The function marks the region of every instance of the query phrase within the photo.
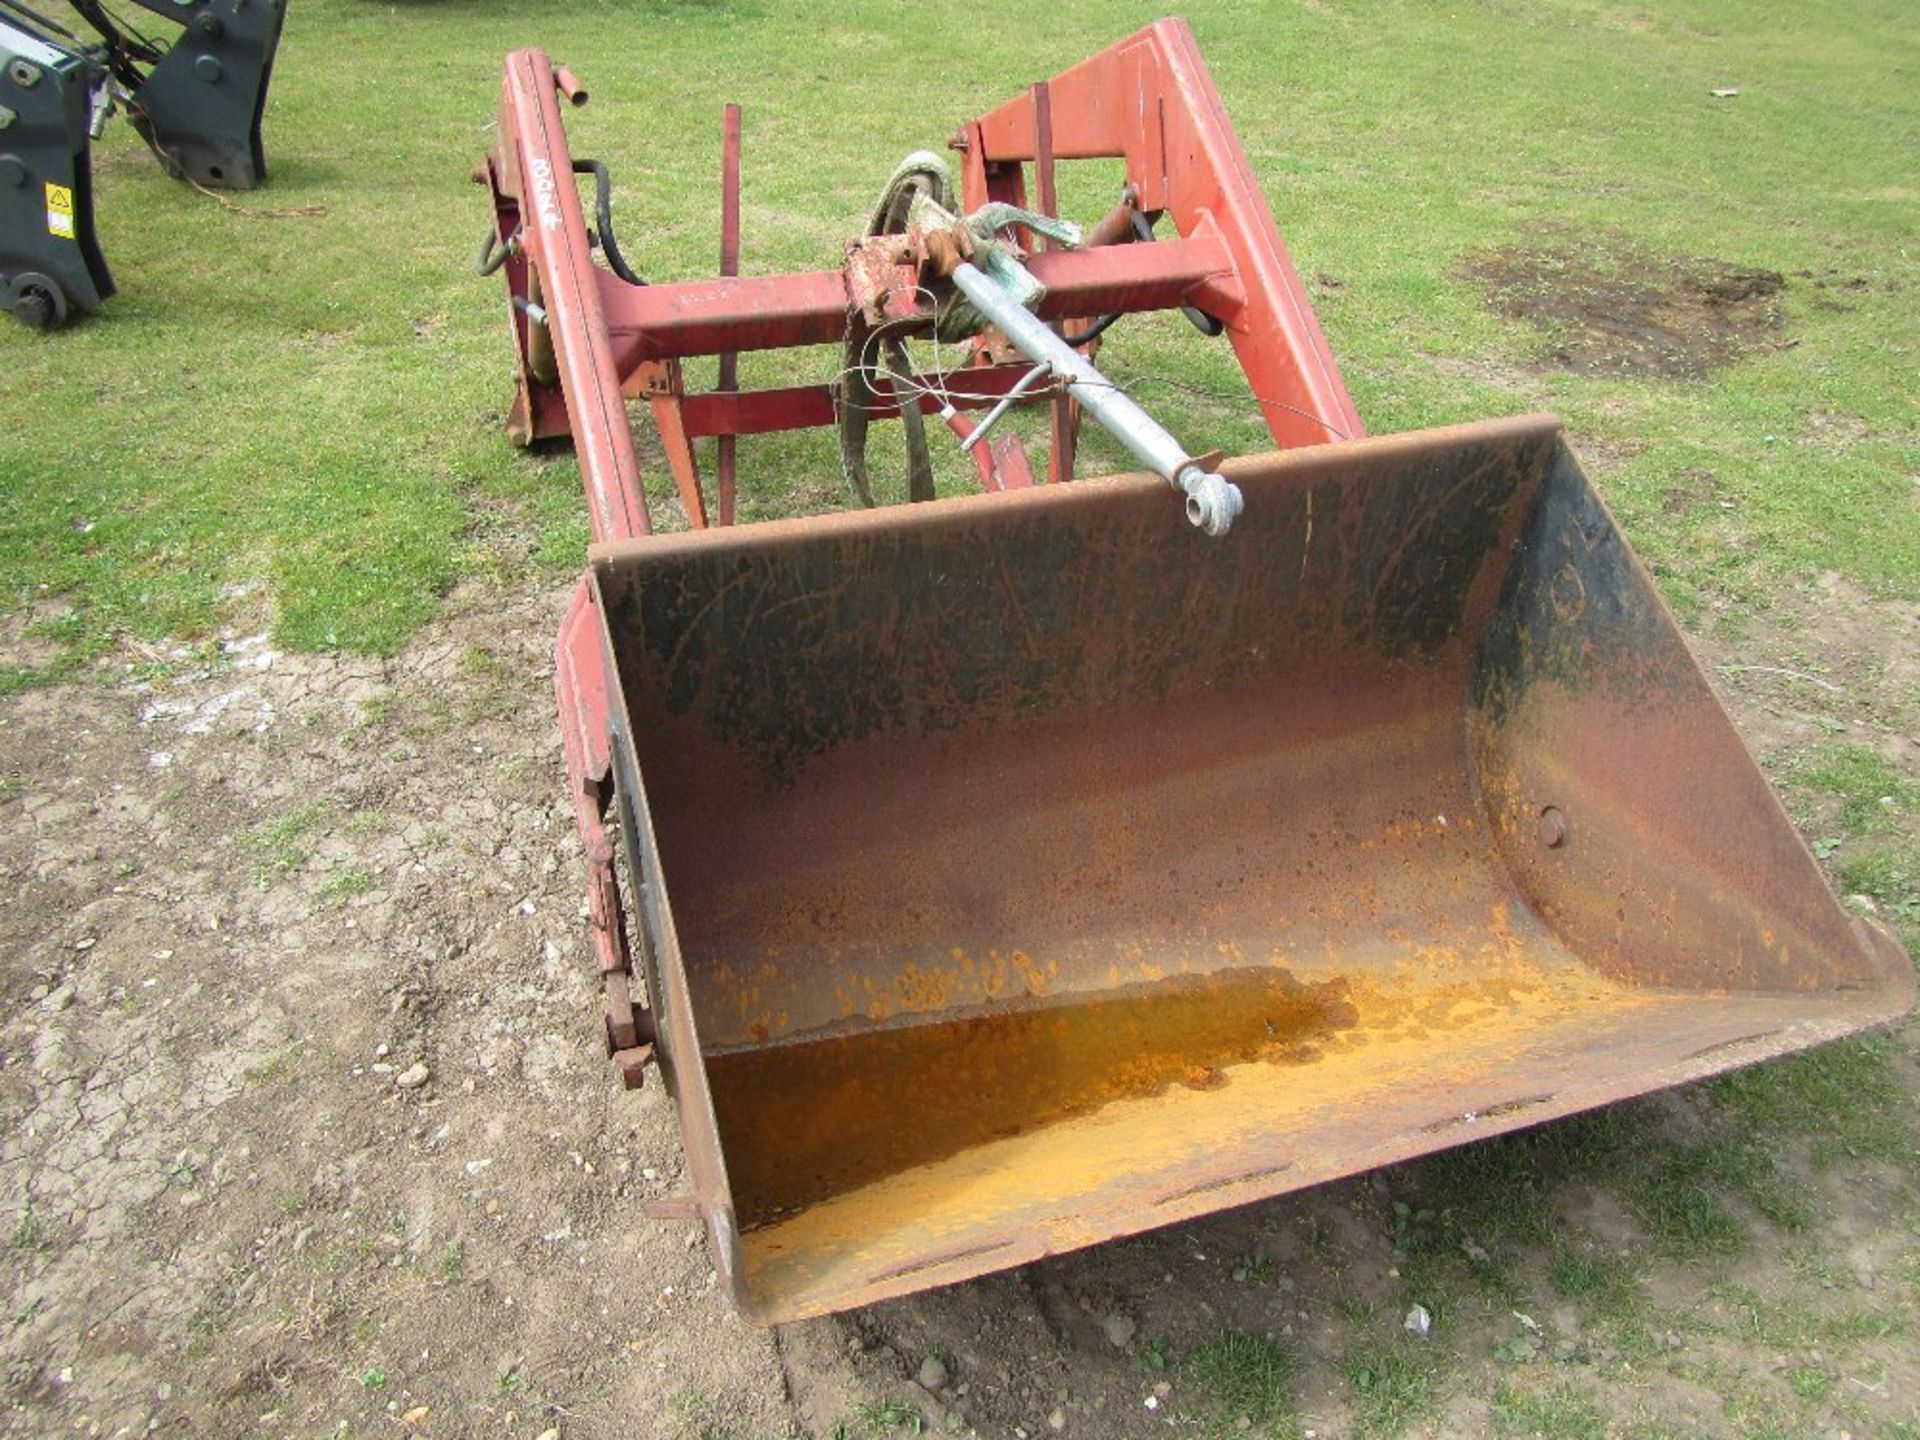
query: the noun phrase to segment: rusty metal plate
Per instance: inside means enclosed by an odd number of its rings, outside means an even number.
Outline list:
[[[1843,914],[1551,420],[1533,417],[1229,461],[1247,509],[1225,541],[1199,535],[1161,481],[1133,476],[607,546],[593,557],[615,689],[614,743],[640,864],[639,932],[698,1201],[736,1303],[769,1323],[862,1304],[1283,1192],[1792,1050],[1903,1014],[1913,1000],[1913,967],[1882,929]]]

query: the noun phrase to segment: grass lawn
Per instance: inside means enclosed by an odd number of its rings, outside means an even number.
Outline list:
[[[325,205],[323,218],[246,219],[166,180],[124,123],[96,148],[101,236],[122,291],[102,317],[52,337],[0,328],[12,423],[0,438],[0,606],[34,640],[0,670],[5,688],[60,674],[125,639],[202,638],[265,589],[282,645],[391,651],[463,573],[573,568],[585,533],[571,464],[513,453],[499,434],[509,368],[498,287],[470,273],[485,210],[467,174],[485,150],[504,49],[538,42],[586,76],[597,100],[570,120],[576,151],[610,163],[626,246],[650,276],[692,279],[716,263],[718,110],[728,98],[745,103],[745,264],[749,271],[830,265],[892,163],[910,147],[942,143],[957,122],[1153,17],[1150,7],[1116,3],[1034,8],[998,27],[937,7],[586,3],[562,5],[294,0],[265,128],[273,184],[243,207]],[[1884,595],[1920,595],[1920,511],[1912,384],[1920,311],[1910,271],[1919,130],[1910,76],[1911,17],[1900,3],[1854,4],[1837,13],[1721,5],[1568,5],[1235,5],[1195,7],[1190,18],[1369,426],[1377,433],[1547,404],[1565,416],[1576,439],[1614,456],[1603,489],[1684,613],[1717,596],[1759,605],[1786,576],[1835,569]],[[1463,270],[1486,249],[1585,241],[1675,258],[1712,257],[1785,273],[1783,339],[1708,379],[1688,382],[1531,369],[1551,335],[1493,311]],[[1130,322],[1106,356],[1192,444],[1252,448],[1262,437],[1244,411],[1179,387],[1231,388],[1231,362],[1174,323]],[[839,479],[821,436],[743,446],[750,515],[837,502]],[[1669,497],[1705,472],[1719,503],[1677,511]],[[1092,177],[1064,190],[1087,219],[1111,199]]]

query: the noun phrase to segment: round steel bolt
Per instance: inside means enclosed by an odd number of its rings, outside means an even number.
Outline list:
[[[195,62],[195,72],[200,79],[209,84],[216,83],[221,79],[222,68],[218,59],[211,55],[200,55]]]
[[[21,88],[30,88],[37,84],[41,75],[39,68],[25,59],[15,58],[8,65],[7,72],[10,79]]]
[[[1540,842],[1548,848],[1558,848],[1565,844],[1569,832],[1566,817],[1557,807],[1547,806],[1540,813],[1537,824],[1537,832]]]
[[[17,188],[25,185],[29,173],[26,166],[17,156],[10,155],[0,155],[0,187]]]

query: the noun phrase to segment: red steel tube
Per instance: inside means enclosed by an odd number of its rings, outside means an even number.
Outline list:
[[[740,218],[741,108],[731,102],[723,109],[722,196],[720,275],[728,279],[739,274]],[[723,433],[718,437],[716,463],[719,524],[729,525],[734,522],[736,506],[736,439],[732,433]],[[737,354],[729,350],[719,355],[717,391],[730,393],[737,390]]]
[[[522,246],[529,270],[538,276],[545,321],[557,364],[588,501],[590,522],[595,540],[613,540],[650,532],[639,465],[626,413],[603,305],[600,276],[616,278],[592,265],[585,222],[558,107],[555,76],[546,54],[532,49],[513,52],[507,60],[497,135],[496,170],[503,188],[517,195],[523,217]]]
[[[554,66],[553,71],[555,85],[560,94],[564,96],[570,105],[575,108],[585,107],[590,98],[590,94],[570,69],[564,66]]]
[[[849,296],[842,273],[836,270],[629,287],[606,272],[598,272],[610,339],[624,375],[644,360],[836,343],[844,336]],[[1039,253],[1028,258],[1028,267],[1048,290],[1037,311],[1042,319],[1081,319],[1110,312],[1173,309],[1191,300],[1212,282],[1232,280],[1232,265],[1226,249],[1216,237],[1202,236],[1183,241]]]

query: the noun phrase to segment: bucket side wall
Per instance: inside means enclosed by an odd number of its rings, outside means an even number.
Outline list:
[[[1624,983],[1697,991],[1802,992],[1868,988],[1889,983],[1883,960],[1859,944],[1805,846],[1720,705],[1644,569],[1563,442],[1526,525],[1474,671],[1469,726],[1482,804],[1502,854],[1526,899],[1582,959]]]

